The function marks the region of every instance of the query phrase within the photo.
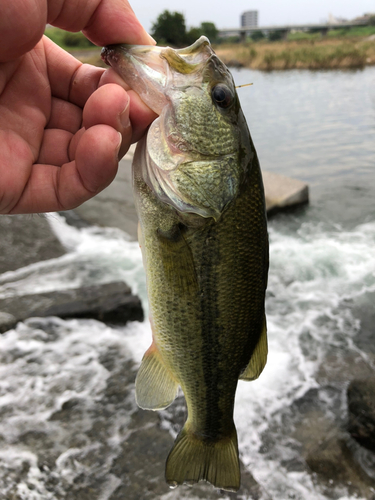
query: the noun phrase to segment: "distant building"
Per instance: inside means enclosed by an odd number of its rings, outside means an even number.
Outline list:
[[[241,16],[241,27],[257,27],[258,25],[258,11],[256,10],[245,11]]]
[[[337,25],[342,24],[348,21],[346,19],[339,17],[334,16],[330,13],[328,17],[328,24],[333,25]]]

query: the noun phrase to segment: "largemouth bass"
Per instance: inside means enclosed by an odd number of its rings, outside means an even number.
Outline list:
[[[186,49],[119,45],[104,47],[102,56],[159,116],[151,125],[147,134],[138,144],[133,163],[133,185],[140,226],[139,236],[146,272],[153,342],[145,354],[136,379],[136,399],[141,408],[153,410],[164,409],[172,403],[180,385],[184,393],[188,410],[187,421],[177,437],[166,463],[166,481],[173,487],[183,483],[195,483],[202,479],[221,489],[235,491],[240,487],[240,475],[237,436],[233,418],[234,399],[238,380],[252,380],[258,377],[266,363],[267,345],[264,305],[268,268],[268,243],[263,185],[257,156],[240,105],[231,74],[213,51],[207,38],[203,37]]]

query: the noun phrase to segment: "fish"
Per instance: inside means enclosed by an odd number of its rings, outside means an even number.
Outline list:
[[[151,410],[164,410],[174,401],[180,387],[184,394],[187,407],[187,419],[166,460],[165,479],[171,488],[185,483],[190,485],[203,480],[222,490],[237,491],[240,486],[240,467],[237,434],[233,416],[237,380],[254,380],[261,374],[267,359],[267,333],[265,313],[265,297],[268,269],[268,236],[263,184],[258,158],[242,111],[232,75],[215,53],[206,37],[202,37],[190,46],[182,49],[118,44],[102,48],[102,57],[158,116],[137,145],[132,167],[134,197],[139,220],[139,238],[145,270],[153,341],[142,360],[136,379],[136,401],[140,408]]]

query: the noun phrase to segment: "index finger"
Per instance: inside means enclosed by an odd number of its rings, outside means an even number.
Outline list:
[[[50,0],[48,3],[48,22],[67,31],[83,31],[86,37],[99,46],[117,43],[124,43],[146,45],[157,43],[147,33],[137,18],[133,10],[127,0],[93,0],[88,3],[87,0]],[[53,12],[57,10],[58,14],[54,16]]]

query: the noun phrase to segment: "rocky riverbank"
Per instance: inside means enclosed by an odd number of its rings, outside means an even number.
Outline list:
[[[0,264],[0,328],[4,332],[0,358],[5,393],[11,403],[0,400],[0,412],[3,430],[0,434],[2,449],[15,445],[24,453],[9,464],[0,457],[0,495],[10,500],[24,500],[31,491],[38,498],[81,500],[153,499],[174,500],[181,498],[223,498],[268,500],[272,498],[243,466],[242,485],[240,493],[223,496],[208,485],[202,484],[169,492],[163,480],[165,459],[185,416],[183,397],[162,415],[137,409],[134,398],[134,381],[137,367],[126,347],[125,321],[139,321],[143,315],[140,302],[122,280],[105,280],[100,270],[104,263],[75,258],[59,241],[45,219],[40,216],[0,217]],[[293,402],[293,412],[281,422],[291,437],[290,448],[300,448],[300,459],[286,458],[282,467],[297,474],[306,471],[323,484],[327,498],[337,498],[337,486],[362,499],[373,499],[375,490],[375,456],[374,451],[375,419],[374,332],[375,316],[371,302],[352,304],[362,322],[354,341],[368,356],[365,363],[359,356],[347,361],[348,372],[335,373],[335,358],[321,368],[318,387],[307,392]],[[90,228],[90,224],[118,227],[135,238],[136,218],[130,191],[130,157],[121,164],[118,180],[100,195],[75,211],[62,214],[76,228]],[[283,195],[279,178],[273,178],[274,193],[265,174],[266,194],[272,210],[282,209],[285,199],[295,203],[294,193],[303,193],[303,186],[293,182]],[[29,384],[20,399],[14,397],[23,387],[13,381],[22,372]],[[48,286],[52,274],[65,277],[59,290]],[[271,430],[260,438],[267,454],[267,443],[275,434]],[[99,328],[102,332],[95,337],[90,332]],[[41,418],[34,415],[36,401]],[[84,317],[89,320],[64,319]]]
[[[184,399],[180,397],[172,412],[168,413],[162,427],[159,413],[142,411],[135,405],[134,382],[137,368],[125,346],[123,328],[128,321],[142,321],[143,313],[140,301],[123,281],[103,281],[100,269],[94,269],[89,260],[74,257],[60,242],[43,216],[13,216],[0,218],[0,251],[3,272],[0,276],[0,342],[4,341],[0,355],[0,370],[6,370],[6,379],[12,387],[6,391],[13,403],[10,407],[0,401],[0,414],[2,421],[0,440],[3,449],[16,446],[20,451],[14,455],[0,456],[0,497],[12,500],[22,500],[32,494],[35,499],[108,500],[131,500],[163,498],[174,499],[185,498],[186,488],[170,492],[164,480],[165,461],[175,439],[165,425],[168,420],[171,428],[178,428],[186,413]],[[111,197],[111,203],[92,202],[90,207],[63,214],[73,227],[87,229],[89,223],[81,218],[80,213],[93,223],[106,224],[112,214],[116,214],[115,223],[134,234],[136,226],[125,222],[127,206],[120,188],[122,182],[121,177],[111,189],[118,190],[118,196]],[[243,465],[242,484],[239,494],[228,494],[224,498],[270,500],[269,496]],[[216,499],[224,497],[207,484],[199,484],[189,489],[192,498]],[[23,389],[20,382],[27,373],[26,381],[33,387],[19,400],[16,394]],[[57,281],[50,276],[59,276],[62,285],[56,290],[48,284]],[[80,322],[61,318],[91,318]],[[91,327],[102,332],[90,335]],[[102,374],[96,383],[92,383],[98,373]],[[102,322],[93,325],[93,319]],[[108,214],[102,209],[110,207]]]

